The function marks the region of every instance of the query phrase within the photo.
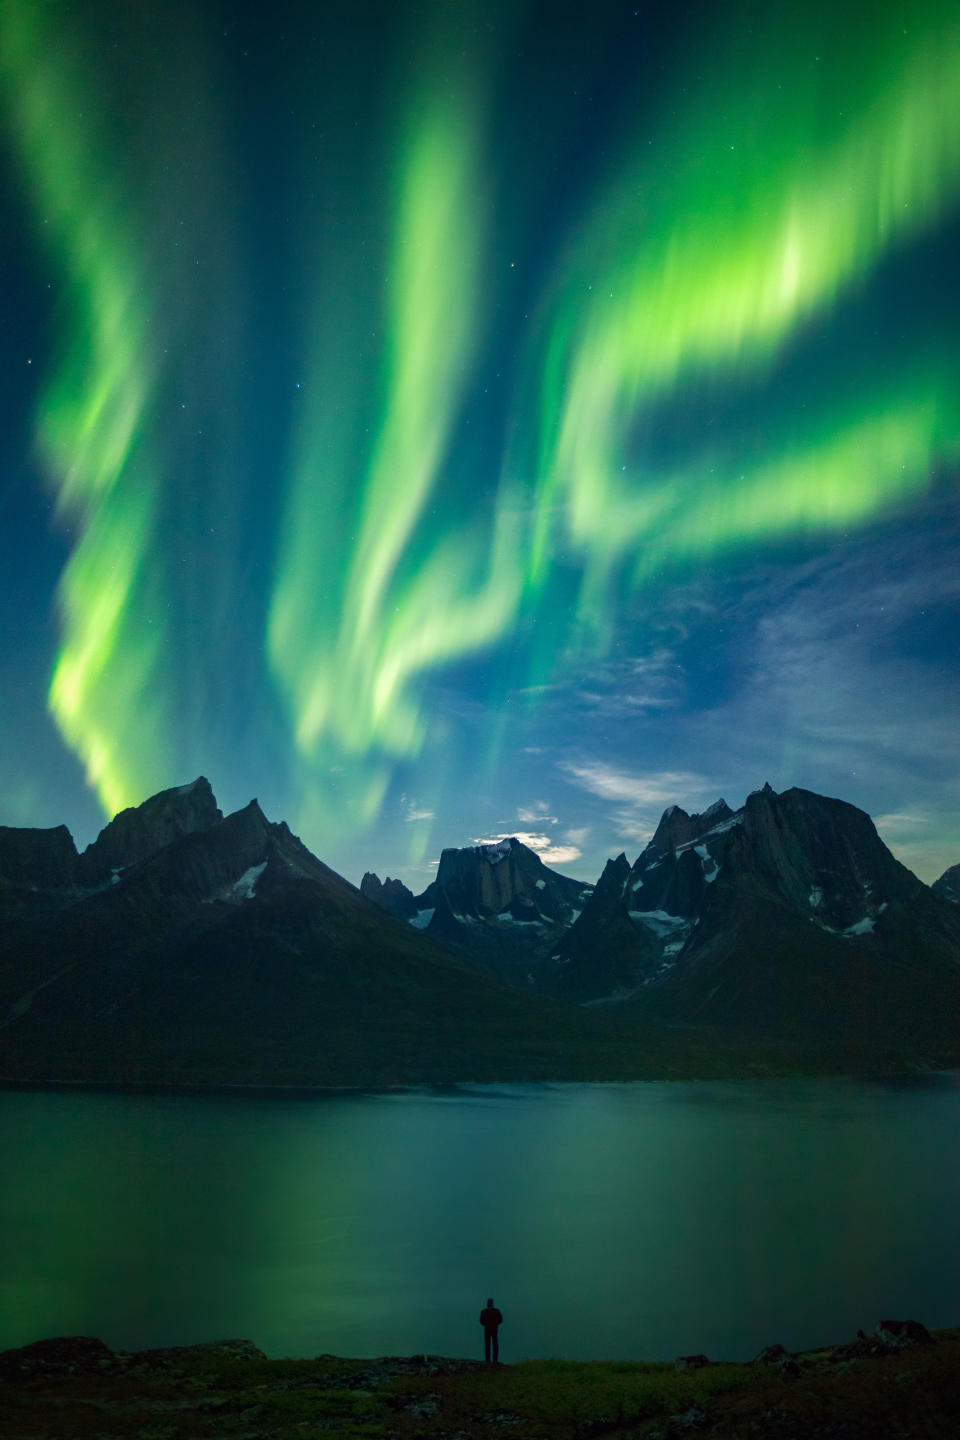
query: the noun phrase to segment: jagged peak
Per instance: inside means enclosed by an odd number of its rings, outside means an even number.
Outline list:
[[[200,775],[193,780],[182,785],[163,792],[159,792],[160,795],[172,793],[180,794],[184,795],[193,792],[199,788],[207,790],[212,794],[212,787],[209,780],[204,775]]]
[[[82,883],[95,884],[108,880],[113,871],[146,859],[180,836],[210,830],[224,819],[217,805],[209,780],[202,775],[187,784],[168,788],[153,795],[138,805],[126,808],[113,817],[79,858],[78,871]]]

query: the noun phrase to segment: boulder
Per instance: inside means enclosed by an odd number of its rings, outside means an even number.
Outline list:
[[[755,1365],[780,1365],[791,1358],[782,1344],[774,1344],[765,1347],[755,1358],[751,1363]]]
[[[876,1333],[881,1342],[893,1349],[899,1349],[918,1344],[932,1344],[932,1338],[925,1326],[913,1320],[882,1320],[877,1328]]]
[[[710,1363],[706,1354],[698,1354],[678,1357],[675,1361],[675,1369],[679,1371],[695,1370],[708,1366]]]
[[[0,1353],[0,1378],[13,1380],[36,1376],[81,1373],[100,1373],[115,1368],[117,1358],[100,1339],[90,1337],[74,1336],[46,1339]]]

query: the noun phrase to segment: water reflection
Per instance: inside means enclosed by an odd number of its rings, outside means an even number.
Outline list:
[[[960,1115],[960,1083],[951,1075],[909,1085],[836,1080],[644,1085],[489,1087],[276,1099],[0,1094],[2,1153],[19,1157],[0,1196],[0,1232],[6,1252],[0,1284],[0,1347],[56,1333],[95,1333],[114,1346],[138,1346],[244,1335],[274,1354],[480,1353],[483,1339],[475,1315],[492,1293],[504,1309],[503,1356],[655,1357],[698,1351],[740,1358],[777,1339],[790,1347],[845,1337],[887,1315],[914,1316],[933,1326],[954,1322],[959,1273],[953,1223],[960,1199],[960,1156],[953,1141]]]

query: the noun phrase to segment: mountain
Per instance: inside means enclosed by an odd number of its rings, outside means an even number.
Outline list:
[[[223,819],[208,780],[201,776],[189,784],[160,792],[140,805],[123,810],[114,817],[78,860],[78,879],[86,885],[105,883],[121,871],[155,854],[181,836],[210,831]]]
[[[627,1011],[663,1022],[795,1040],[806,1036],[937,1051],[953,1044],[960,1029],[960,916],[954,906],[921,882],[889,853],[867,815],[853,806],[797,788],[776,794],[767,784],[735,812],[721,800],[700,816],[671,807],[633,867],[614,861],[560,951],[561,992],[583,1001],[620,1001]]]
[[[948,868],[933,884],[931,888],[936,892],[954,903],[960,904],[960,863]]]
[[[0,936],[0,1079],[169,1084],[344,1085],[463,1079],[531,1079],[636,1072],[632,1038],[571,1008],[511,989],[379,909],[311,853],[285,824],[268,822],[256,801],[223,818],[206,781],[164,792],[114,819],[80,857],[66,829],[0,833],[0,893],[7,899]]]
[[[0,826],[0,886],[4,886],[7,903],[13,904],[42,888],[54,891],[70,891],[76,886],[78,855],[72,836],[65,825],[49,829],[19,828]]]
[[[366,872],[361,879],[360,893],[369,900],[397,918],[412,921],[418,912],[417,902],[412,892],[398,879],[392,879],[388,876],[383,883],[374,872]]]
[[[208,831],[223,820],[208,780],[201,776],[190,784],[160,792],[139,806],[126,809],[114,817],[82,854],[78,853],[68,828],[62,825],[48,830],[0,827],[0,914],[37,908],[39,895],[57,892],[64,902],[114,881],[125,869],[152,855],[182,835]]]
[[[551,966],[550,954],[580,914],[595,887],[564,876],[546,866],[537,854],[513,836],[498,842],[442,851],[435,880],[413,901],[415,908],[410,923],[440,942],[459,951],[488,970],[521,985],[537,987],[540,971]]]
[[[699,815],[671,806],[639,859],[611,858],[595,887],[558,875],[514,837],[492,845],[443,850],[436,878],[421,895],[367,872],[360,891],[316,858],[284,824],[268,821],[256,801],[224,817],[203,778],[121,813],[81,855],[67,831],[0,828],[0,1080],[128,1084],[371,1085],[428,1081],[651,1078],[940,1066],[960,1063],[960,907],[940,888],[926,887],[888,852],[866,813],[799,788],[777,795],[766,785],[736,811],[721,800]]]

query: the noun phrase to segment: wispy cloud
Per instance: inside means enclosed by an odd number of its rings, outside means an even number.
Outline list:
[[[484,837],[475,837],[473,841],[474,845],[496,844],[505,839],[514,838],[538,854],[543,862],[550,865],[569,864],[579,859],[583,852],[577,845],[569,843],[556,844],[552,837],[544,834],[525,832],[504,832]]]
[[[663,771],[631,772],[594,759],[560,761],[559,768],[583,789],[603,799],[620,802],[628,802],[634,806],[646,808],[687,801],[694,805],[710,788],[710,782],[699,774],[687,771]]]
[[[569,666],[558,663],[558,676],[567,672],[567,678],[557,678],[550,682],[521,688],[513,692],[514,696],[537,699],[542,706],[568,708],[571,704],[588,713],[590,719],[630,717],[674,708],[682,703],[685,693],[685,678],[675,650],[662,643],[643,654],[619,654],[608,660],[595,662],[585,667],[572,658]],[[542,753],[541,747],[525,747],[524,753]]]
[[[404,812],[402,817],[405,822],[411,822],[434,819],[435,811],[424,807],[406,795],[401,793],[400,802]]]
[[[617,839],[642,845],[651,838],[663,810],[670,804],[678,804],[693,811],[717,797],[717,789],[709,779],[695,772],[679,770],[635,772],[594,759],[561,760],[559,767],[576,785],[599,799],[616,803],[606,818]]]
[[[899,530],[839,549],[805,564],[762,574],[724,609],[728,635],[735,636],[722,703],[679,718],[672,733],[677,746],[709,754],[726,787],[752,789],[768,777],[777,788],[796,784],[851,801],[874,814],[878,829],[897,857],[929,881],[960,855],[960,761],[956,717],[960,710],[960,678],[948,644],[960,595],[954,526],[946,516],[933,541],[930,530]]]
[[[550,803],[545,801],[538,801],[531,807],[518,807],[516,818],[523,823],[546,824],[558,824],[557,817],[549,815]]]

